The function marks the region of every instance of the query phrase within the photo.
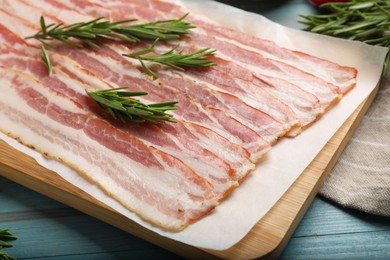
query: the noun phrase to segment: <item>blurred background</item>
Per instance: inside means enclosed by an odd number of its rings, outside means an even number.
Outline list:
[[[298,22],[300,14],[305,14],[305,15],[318,13],[319,11],[315,6],[311,4],[306,0],[217,0],[219,2],[245,10],[263,15],[264,16],[271,20],[276,21],[282,25],[298,29],[302,29],[305,27]]]

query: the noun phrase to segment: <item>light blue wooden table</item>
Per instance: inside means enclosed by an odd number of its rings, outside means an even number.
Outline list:
[[[180,257],[95,219],[1,177],[0,178],[0,229],[8,228],[19,238],[12,242],[15,247],[6,249],[9,254],[19,259],[169,259],[180,259]],[[350,210],[343,209],[317,197],[296,230],[280,258],[285,259],[390,259],[390,218],[377,217]],[[246,9],[261,13],[273,20],[290,27],[301,28],[297,22],[298,14],[308,14],[316,11],[305,0],[287,1],[261,1],[226,1]]]

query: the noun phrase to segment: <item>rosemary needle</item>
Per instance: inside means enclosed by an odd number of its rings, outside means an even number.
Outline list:
[[[43,44],[41,47],[42,55],[42,59],[46,67],[47,67],[49,76],[52,74],[52,66],[47,52]]]
[[[124,56],[132,58],[138,59],[146,73],[154,78],[159,78],[151,69],[147,67],[143,61],[147,61],[159,63],[170,67],[176,70],[184,71],[184,67],[207,67],[216,65],[213,61],[207,58],[207,57],[215,54],[216,50],[212,50],[208,48],[201,49],[190,53],[184,53],[181,51],[175,52],[179,45],[174,46],[174,47],[166,52],[161,54],[151,55],[144,55],[155,51],[155,48],[154,48],[158,41],[158,38],[149,48],[138,51],[128,54],[121,54]]]
[[[169,110],[176,110],[177,101],[166,102],[150,104],[145,104],[138,100],[130,97],[147,95],[147,92],[134,92],[120,91],[128,87],[121,87],[117,88],[95,91],[85,91],[104,111],[108,113],[114,118],[123,121],[130,121],[136,123],[141,123],[146,122],[154,124],[161,124],[162,121],[175,122],[172,118],[171,114],[165,113]]]

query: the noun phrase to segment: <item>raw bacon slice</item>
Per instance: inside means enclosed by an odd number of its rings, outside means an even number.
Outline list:
[[[249,34],[245,34],[235,30],[225,28],[223,29],[219,26],[217,26],[197,20],[197,24],[208,31],[208,33],[214,34],[222,40],[227,38],[236,40],[240,47],[259,53],[266,58],[271,59],[288,64],[317,77],[340,88],[342,94],[345,94],[353,88],[356,84],[357,70],[353,68],[336,64],[323,59],[308,55],[308,54],[279,47],[273,42],[268,40],[260,39]]]
[[[19,35],[21,39],[22,39],[35,33],[36,33],[36,26],[31,25],[27,20],[21,19],[1,8],[0,9],[0,25],[10,31],[11,31],[17,35]]]
[[[47,23],[61,23],[61,17],[65,17],[72,23],[76,23],[84,21],[88,21],[96,18],[97,17],[88,16],[74,12],[68,8],[60,2],[36,0],[37,1],[19,0],[0,0],[2,4],[1,8],[11,14],[17,14],[27,20],[36,23],[40,21],[40,16],[44,16]],[[56,11],[53,13],[53,7],[56,7]]]
[[[42,12],[41,13],[36,11],[36,8],[29,5],[28,2],[16,0],[0,0],[1,5],[1,9],[11,14],[17,14],[29,21],[34,21],[38,22],[40,20],[40,16],[42,15],[46,17],[50,17],[51,22],[60,23],[60,20],[56,19],[56,17],[49,13],[42,10]]]
[[[197,46],[202,47],[217,48],[220,57],[231,62],[235,62],[241,66],[259,74],[281,79],[289,82],[299,87],[303,90],[313,94],[318,98],[323,109],[327,109],[340,99],[339,88],[312,75],[304,72],[292,66],[275,60],[267,59],[257,53],[242,49],[238,46],[226,42],[218,41],[218,39],[214,37],[209,37],[199,34],[194,34],[188,42],[193,43]]]
[[[251,95],[255,96],[258,91],[266,91],[286,104],[292,109],[300,123],[301,127],[305,128],[314,122],[324,111],[320,106],[318,98],[314,95],[305,91],[286,81],[281,79],[263,75],[258,73],[254,74],[239,65],[232,62],[216,58],[214,58],[214,61],[217,65],[212,72],[216,75],[219,75],[225,79],[229,79],[231,83],[230,86],[234,85],[240,87],[245,90],[247,95]],[[211,79],[218,80],[218,76],[215,76]]]
[[[39,151],[43,152],[48,156],[60,160],[95,182],[109,195],[115,197],[118,201],[141,217],[155,224],[173,231],[181,230],[190,223],[207,214],[217,203],[211,185],[179,160],[152,147],[148,147],[137,139],[120,131],[101,120],[87,115],[76,104],[44,87],[40,82],[31,77],[16,71],[0,67],[0,83],[1,93],[8,98],[0,99],[0,111],[2,119],[0,123],[0,129]],[[29,111],[28,116],[24,111]]]
[[[233,116],[239,121],[255,131],[258,134],[269,142],[274,143],[280,137],[284,135],[287,128],[288,130],[292,127],[289,125],[284,128],[278,121],[261,111],[240,100],[234,92],[229,93],[223,92],[213,89],[213,85],[207,84],[199,84],[199,82],[195,82],[181,75],[164,70],[159,70],[159,81],[166,83],[175,88],[190,95],[203,105],[206,106],[212,106],[216,108],[227,112]],[[187,71],[187,73],[191,75],[191,71]]]

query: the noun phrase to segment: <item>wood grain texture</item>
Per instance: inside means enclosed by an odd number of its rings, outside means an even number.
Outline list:
[[[0,175],[61,202],[130,233],[185,257],[198,258],[214,258],[243,259],[265,257],[274,258],[280,254],[304,214],[321,186],[326,176],[371,103],[376,93],[377,89],[363,102],[344,124],[309,166],[278,202],[254,227],[243,240],[229,249],[224,251],[204,250],[164,238],[153,232],[144,228],[122,216],[84,192],[68,183],[55,173],[37,164],[34,159],[14,149],[5,143],[0,141]]]
[[[311,211],[307,215],[308,219],[303,219],[299,227],[295,232],[293,236],[295,238],[315,236],[340,235],[351,233],[358,233],[390,231],[390,218],[382,217],[369,214],[355,210],[343,208],[339,205],[327,202],[325,199],[319,198],[313,206]],[[390,247],[390,235],[388,243]]]
[[[330,203],[323,199],[317,197],[294,233],[285,249],[279,259],[355,259],[390,259],[390,218],[376,216],[350,209],[345,209],[338,205]]]
[[[299,250],[293,250],[284,252],[287,257],[282,256],[280,259],[390,259],[390,239],[389,237],[390,231],[384,231],[368,232],[363,235],[359,233],[338,234],[325,236],[318,236],[302,237],[292,240],[291,247],[298,247],[299,244]]]

